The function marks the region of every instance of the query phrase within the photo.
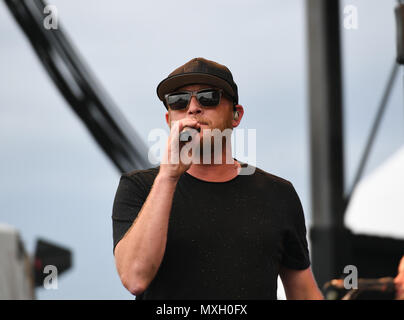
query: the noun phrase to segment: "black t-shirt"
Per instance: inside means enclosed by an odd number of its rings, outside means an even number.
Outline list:
[[[196,178],[185,172],[178,181],[174,195],[169,221],[166,249],[161,265],[155,277],[142,295],[138,299],[277,299],[277,279],[280,265],[290,268],[302,270],[308,268],[310,264],[304,216],[300,200],[292,184],[286,180],[256,168],[253,175],[239,175],[228,182],[207,182]],[[131,226],[147,197],[160,167],[122,174],[113,204],[113,238],[114,248]]]

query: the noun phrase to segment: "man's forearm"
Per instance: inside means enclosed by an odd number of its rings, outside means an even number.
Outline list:
[[[150,192],[143,206],[133,224],[125,235],[115,248],[115,258],[118,272],[124,286],[133,294],[137,295],[144,291],[155,276],[163,258],[166,246],[168,224],[172,203],[177,181],[159,173],[156,177]]]
[[[322,300],[324,299],[322,294],[318,287],[311,270],[311,267],[304,270],[297,270],[288,268],[281,266],[280,271],[280,276],[283,283],[284,288],[287,300]]]

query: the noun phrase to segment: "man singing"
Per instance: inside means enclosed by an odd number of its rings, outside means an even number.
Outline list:
[[[257,168],[248,174],[240,174],[246,165],[232,158],[231,147],[228,143],[221,143],[219,156],[213,150],[217,149],[211,131],[231,130],[239,125],[245,111],[238,101],[237,86],[229,69],[221,64],[202,58],[195,58],[171,72],[157,87],[157,95],[166,108],[165,119],[171,129],[161,166],[144,170],[136,170],[122,175],[115,197],[112,216],[113,226],[114,254],[118,273],[124,286],[139,299],[277,299],[277,275],[281,276],[287,299],[323,299],[311,272],[304,216],[300,200],[292,184],[288,181]],[[179,134],[188,129],[194,132],[192,141],[200,142],[199,148],[189,149],[192,157],[192,161],[184,161],[184,157],[176,155],[190,142],[180,141]]]

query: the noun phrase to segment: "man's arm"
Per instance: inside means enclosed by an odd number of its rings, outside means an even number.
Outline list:
[[[160,174],[156,178],[149,194],[145,202],[136,219],[126,234],[118,243],[115,248],[115,259],[117,270],[123,284],[132,294],[137,295],[141,294],[147,287],[157,272],[162,260],[165,251],[169,217],[172,204],[172,200],[176,185],[176,181]]]
[[[399,264],[397,276],[394,278],[394,282],[396,290],[396,295],[395,299],[398,300],[404,300],[404,255],[401,259]]]
[[[306,269],[302,270],[297,270],[288,268],[281,266],[280,272],[280,276],[284,287],[286,296],[288,300],[323,300],[324,298],[316,283],[310,267]]]
[[[174,142],[179,140],[179,132],[186,126],[197,126],[197,121],[189,119],[184,119],[175,123],[170,133],[163,161],[160,166],[160,170],[146,199],[137,217],[123,238],[117,243],[114,253],[117,270],[123,285],[134,295],[138,295],[145,291],[155,276],[161,264],[165,252],[166,246],[169,218],[171,210],[173,198],[177,183],[181,175],[192,165],[180,162],[171,161],[172,149],[174,147],[173,154],[179,153],[179,147]]]

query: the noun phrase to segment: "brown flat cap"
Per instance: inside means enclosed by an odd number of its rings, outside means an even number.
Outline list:
[[[233,103],[238,104],[238,91],[237,86],[230,71],[227,67],[216,62],[199,57],[191,60],[176,69],[168,75],[168,77],[161,81],[157,87],[157,94],[160,100],[164,102],[165,94],[172,92],[184,86],[194,84],[209,84],[222,89],[233,99]]]

